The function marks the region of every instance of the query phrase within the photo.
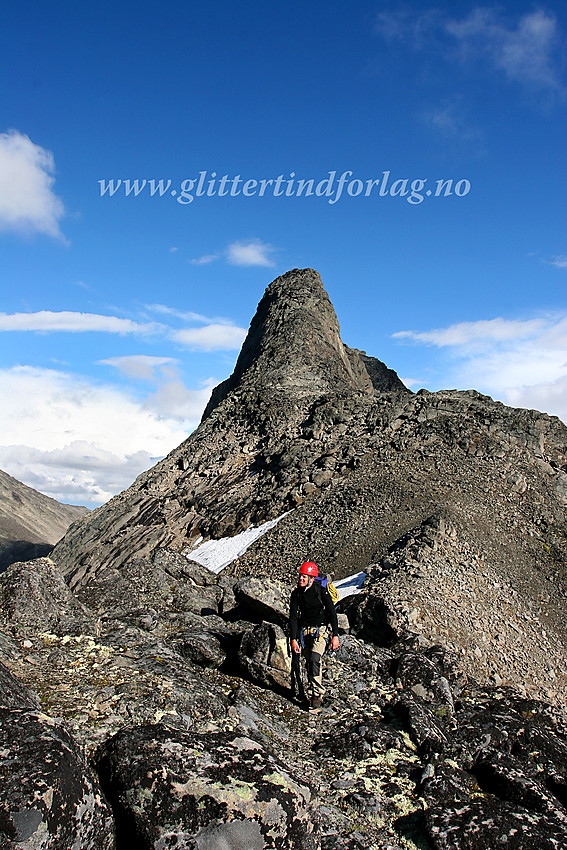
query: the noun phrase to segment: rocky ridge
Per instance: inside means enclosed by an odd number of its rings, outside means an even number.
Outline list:
[[[26,560],[49,554],[55,543],[64,535],[70,524],[88,513],[88,508],[63,504],[25,485],[0,469],[0,571],[16,561]]]
[[[172,606],[164,596],[161,607],[122,608],[99,618],[63,591],[57,568],[47,559],[11,566],[2,577],[2,641],[7,667],[0,666],[0,776],[0,846],[124,850],[263,848],[298,850],[420,850],[508,847],[559,850],[567,839],[567,723],[564,713],[505,687],[482,686],[463,672],[454,653],[411,636],[383,647],[365,638],[379,578],[371,574],[367,589],[349,603],[360,608],[360,617],[325,667],[326,698],[321,714],[313,718],[290,695],[287,644],[280,623],[289,588],[274,580],[272,586],[243,577],[236,584],[182,565],[179,556],[163,552],[137,568],[146,575],[184,576],[185,598]],[[32,605],[24,605],[32,586],[36,590]]]
[[[9,782],[0,794],[0,846],[66,848],[75,823],[77,847],[139,848],[351,850],[358,848],[560,848],[567,843],[567,728],[565,716],[565,525],[567,428],[558,420],[533,411],[515,411],[474,392],[410,393],[382,363],[342,344],[333,309],[316,272],[294,270],[268,286],[233,376],[213,397],[199,429],[165,460],[68,533],[49,558],[11,566],[0,579],[0,627],[3,743],[0,772],[8,777],[15,758],[32,767],[25,797]],[[338,578],[364,568],[368,577],[361,594],[342,602],[348,618],[339,651],[326,665],[328,697],[316,720],[291,698],[285,619],[291,577],[304,557],[314,558]],[[279,523],[218,576],[190,560],[199,540],[226,536],[286,513]],[[78,783],[73,790],[64,781],[66,755],[54,758],[61,771],[41,774],[55,732],[67,754],[71,736]],[[31,732],[22,740],[13,731],[24,713]]]

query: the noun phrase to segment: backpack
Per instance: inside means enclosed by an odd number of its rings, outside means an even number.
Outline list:
[[[335,606],[340,602],[340,596],[338,591],[334,585],[329,574],[322,577],[315,578],[315,581],[319,583],[321,587],[326,589],[331,597],[332,601]]]

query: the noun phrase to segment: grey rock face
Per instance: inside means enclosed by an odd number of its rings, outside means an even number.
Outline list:
[[[365,363],[358,351],[345,347],[340,338],[340,329],[333,307],[317,272],[311,269],[294,269],[271,283],[260,302],[231,377],[215,389],[203,417],[207,418],[229,393],[239,387],[248,387],[252,392],[263,391],[273,395],[289,392],[297,399],[305,395],[317,397],[327,392],[343,390],[370,392],[374,384]],[[378,361],[366,357],[373,373],[379,371]],[[406,389],[398,378],[398,389]]]
[[[39,700],[36,695],[23,685],[11,672],[4,664],[0,663],[0,708],[36,710],[39,709]]]
[[[395,375],[378,361],[343,345],[333,307],[316,271],[295,270],[274,281],[267,289],[254,318],[232,377],[214,391],[199,430],[151,471],[139,477],[133,486],[97,511],[59,545],[54,556],[73,586],[97,581],[100,570],[118,569],[131,558],[145,559],[159,547],[181,551],[198,539],[232,534],[284,512],[303,498],[311,483],[315,490],[330,482],[334,467],[331,457],[312,436],[321,432],[323,425],[309,420],[313,401],[332,395],[370,397],[379,383],[404,395],[411,395]],[[309,466],[314,481],[302,480],[301,469]],[[296,432],[300,442],[286,439],[284,434]],[[335,419],[340,422],[342,401],[338,402]],[[345,431],[351,414],[343,415]],[[212,501],[219,506],[211,513]]]

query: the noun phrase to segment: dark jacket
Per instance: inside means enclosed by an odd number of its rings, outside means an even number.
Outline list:
[[[331,625],[333,637],[338,635],[338,626],[336,610],[332,600],[327,590],[321,586],[320,582],[314,581],[311,586],[305,589],[296,586],[291,595],[289,623],[290,629],[290,638],[297,641],[301,628],[311,626]]]

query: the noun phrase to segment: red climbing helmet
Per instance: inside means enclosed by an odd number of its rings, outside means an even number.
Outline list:
[[[314,577],[318,577],[318,569],[317,565],[313,562],[308,562],[303,563],[300,569],[299,574],[305,574]]]

